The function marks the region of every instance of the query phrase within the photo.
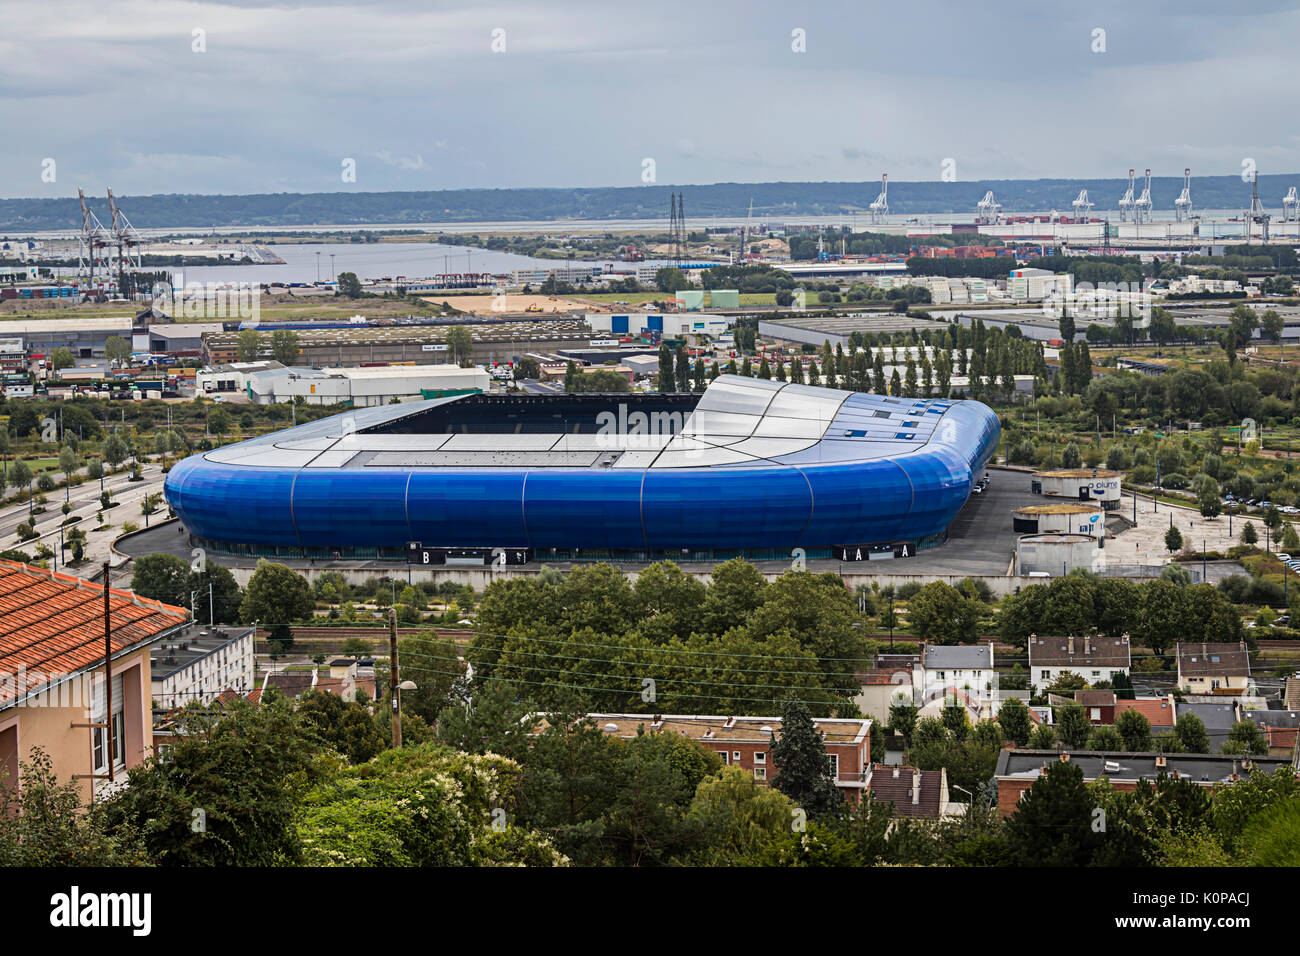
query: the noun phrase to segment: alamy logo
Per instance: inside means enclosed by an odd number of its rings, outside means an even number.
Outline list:
[[[185,283],[181,273],[177,273],[174,284],[166,282],[156,283],[152,290],[152,308],[173,318],[227,318],[260,319],[260,306],[261,286],[256,283],[239,282],[233,283],[195,282]]]
[[[148,936],[151,931],[151,893],[82,893],[77,885],[73,885],[68,893],[56,893],[51,898],[50,925],[57,928],[100,927],[130,927],[136,937]]]
[[[654,436],[669,436],[681,433],[684,425],[684,415],[680,412],[655,412],[629,411],[626,403],[620,403],[616,411],[608,410],[600,412],[596,417],[598,446],[604,448],[656,447],[659,443],[651,441]]]

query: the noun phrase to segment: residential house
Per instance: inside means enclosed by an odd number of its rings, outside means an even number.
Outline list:
[[[860,689],[854,700],[860,711],[884,725],[889,724],[889,708],[900,699],[909,704],[912,700],[912,671],[897,669],[888,670],[875,669],[855,672],[855,681]]]
[[[872,770],[869,791],[872,801],[893,805],[893,815],[908,818],[937,820],[949,813],[949,790],[946,769],[934,771],[922,771],[914,768],[877,766]]]
[[[1115,692],[1110,690],[1081,690],[1074,693],[1074,702],[1082,706],[1089,721],[1094,725],[1108,725],[1114,723],[1117,700]]]
[[[995,680],[993,642],[985,644],[958,646],[946,646],[927,643],[922,645],[921,659],[915,664],[913,671],[913,690],[915,703],[921,708],[931,701],[940,701],[956,692],[962,692],[980,703],[981,710],[992,699]]]
[[[1252,685],[1248,650],[1245,643],[1202,643],[1178,643],[1176,647],[1178,687],[1190,694],[1238,695]]]
[[[1042,689],[1052,685],[1064,673],[1071,672],[1084,678],[1090,685],[1102,681],[1114,681],[1117,676],[1130,674],[1131,652],[1129,634],[1118,637],[1068,636],[1060,637],[1031,634],[1028,641],[1028,652],[1031,683]]]
[[[53,772],[61,782],[75,781],[86,803],[106,795],[125,781],[125,772],[153,754],[150,647],[187,627],[190,612],[116,588],[108,589],[106,623],[104,585],[7,560],[0,560],[0,786],[21,786],[20,765],[39,748],[49,756]]]
[[[1064,753],[1055,751],[1008,749],[1000,753],[995,772],[998,785],[998,808],[1001,815],[1010,817],[1024,794],[1051,763],[1057,760],[1076,764],[1083,769],[1085,782],[1090,783],[1104,776],[1116,790],[1131,791],[1142,781],[1154,782],[1161,773],[1186,779],[1209,789],[1242,779],[1255,772],[1270,774],[1292,762],[1282,758],[1266,757],[1248,758],[1228,755],[1090,752],[1082,751]]]
[[[687,737],[718,753],[725,764],[740,767],[764,785],[777,774],[769,753],[774,735],[779,739],[782,721],[781,717],[618,714],[595,713],[587,715],[605,733],[625,738],[636,737],[642,727],[647,733],[671,733]],[[815,726],[822,735],[832,774],[842,792],[855,800],[868,785],[871,764],[870,741],[871,719],[814,719]]]
[[[375,678],[333,677],[321,677],[318,668],[314,667],[310,673],[302,672],[285,672],[270,674],[265,678],[263,687],[268,686],[274,687],[287,697],[296,700],[309,691],[315,691],[332,694],[342,697],[345,701],[352,702],[356,700],[358,691],[362,691],[373,700],[376,695]]]
[[[1114,714],[1116,721],[1126,710],[1136,710],[1148,719],[1153,735],[1172,730],[1175,723],[1175,702],[1172,696],[1160,698],[1116,699]]]

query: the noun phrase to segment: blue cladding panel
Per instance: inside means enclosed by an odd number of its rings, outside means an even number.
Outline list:
[[[642,510],[647,548],[748,548],[793,547],[799,544],[810,513],[809,487],[799,470],[788,468],[750,468],[729,470],[700,468],[671,470],[652,470],[646,474]]]
[[[863,464],[807,467],[804,471],[812,488],[814,514],[804,537],[805,546],[822,546],[838,543],[859,543],[883,541],[910,535],[903,526],[912,506],[912,490],[907,476],[895,461],[883,460]]]
[[[523,521],[523,494],[525,474],[521,471],[488,472],[468,469],[452,470],[419,469],[413,471],[408,493],[408,512],[412,539],[428,546],[473,547],[492,545],[523,547],[529,545]],[[368,535],[365,528],[355,528],[354,533],[364,538]]]
[[[664,320],[663,315],[652,315],[647,317],[647,322],[646,326],[647,330],[663,332]]]
[[[604,549],[639,549],[644,547],[640,514],[640,497],[643,472],[639,470],[609,471],[601,474],[599,493],[592,496],[590,489],[593,474],[588,471],[556,471],[540,469],[529,474],[525,488],[525,505],[528,542],[534,547],[569,548],[577,537],[581,537],[580,547]]]
[[[629,326],[629,317],[625,315],[613,316],[611,320],[611,332],[618,334],[627,334]]]
[[[368,469],[360,473],[339,470],[305,469],[299,472],[293,490],[294,517],[301,543],[305,546],[329,547],[357,543],[349,540],[361,530],[369,544],[400,547],[412,539],[406,518],[405,497],[408,475],[402,471]]]
[[[274,544],[297,545],[298,541],[289,506],[295,471],[291,470],[216,464],[195,455],[173,466],[166,478],[165,486],[168,502],[192,533],[205,539],[263,545]]]

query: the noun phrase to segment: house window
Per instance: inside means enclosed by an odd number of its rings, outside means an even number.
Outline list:
[[[125,769],[124,738],[124,691],[122,674],[114,675],[112,688],[113,704],[111,722],[106,719],[106,705],[104,680],[100,678],[94,688],[93,724],[110,723],[112,732],[113,764],[115,769]],[[106,774],[109,768],[108,763],[109,751],[108,728],[95,726],[92,731],[93,773]]]
[[[754,764],[765,764],[766,757],[765,752],[754,752]]]
[[[1095,678],[1100,677],[1101,673],[1099,670],[1093,670],[1091,675]]]
[[[833,779],[838,779],[838,754],[829,754],[827,756],[830,774]]]
[[[740,762],[742,755],[740,751],[733,751],[732,754],[732,759],[733,763]]]
[[[725,751],[718,751],[718,753],[721,758],[723,763],[726,764],[728,763],[728,753]]]
[[[946,679],[944,671],[937,671],[937,679],[941,681]]]
[[[754,775],[756,780],[762,781],[766,780],[766,768],[754,768]]]
[[[1040,673],[1040,680],[1046,681],[1050,679],[1050,670],[1042,670]]]

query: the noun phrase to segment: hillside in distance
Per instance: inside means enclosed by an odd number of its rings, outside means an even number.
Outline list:
[[[861,182],[786,182],[579,188],[531,188],[222,195],[179,194],[118,197],[137,229],[439,223],[668,218],[670,192],[682,192],[688,220],[745,216],[752,198],[755,218],[774,221],[863,213],[879,191],[878,181]],[[1097,216],[1114,209],[1127,184],[1121,179],[1044,179],[953,182],[890,182],[890,212],[896,215],[970,214],[990,188],[1007,213],[1066,211],[1081,189],[1088,189]],[[82,221],[78,201],[74,198],[0,199],[0,234],[16,235],[43,230],[76,229]],[[1238,175],[1193,178],[1192,195],[1195,209],[1239,210],[1250,207],[1251,185]],[[1265,206],[1276,210],[1289,186],[1300,184],[1300,174],[1259,175],[1259,191]],[[1152,180],[1152,196],[1156,213],[1170,210],[1183,185],[1180,177],[1160,177]],[[89,201],[102,221],[110,221],[106,198]],[[98,185],[86,184],[87,192],[100,192]]]

